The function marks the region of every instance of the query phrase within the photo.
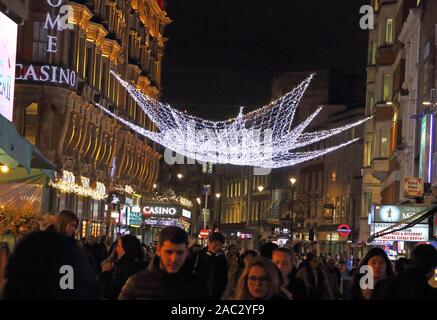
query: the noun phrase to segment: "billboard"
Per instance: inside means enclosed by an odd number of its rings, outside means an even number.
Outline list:
[[[408,219],[417,214],[424,213],[433,208],[433,206],[423,205],[406,206],[386,205],[374,205],[373,219],[372,223],[396,223]],[[428,224],[427,219],[425,219],[419,223]]]
[[[397,241],[418,242],[425,242],[429,241],[429,225],[422,224],[418,224],[410,228],[395,232],[376,238],[376,240],[381,241]],[[380,232],[394,225],[394,223],[374,223],[373,234]],[[406,226],[404,225],[400,225],[399,227]]]
[[[16,49],[17,47],[17,31],[18,29],[17,24],[10,19],[4,14],[0,12],[0,30],[3,30],[0,33],[0,114],[10,121],[12,121],[13,111],[14,90],[15,80]]]

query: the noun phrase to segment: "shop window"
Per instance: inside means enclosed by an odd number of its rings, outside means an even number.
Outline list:
[[[31,104],[25,108],[24,131],[24,136],[28,141],[34,145],[36,144],[36,140],[38,129],[38,103],[33,103]]]

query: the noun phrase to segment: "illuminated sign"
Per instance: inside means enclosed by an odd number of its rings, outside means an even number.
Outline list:
[[[187,210],[183,209],[182,210],[182,216],[187,218],[190,219],[191,219],[191,212]]]
[[[414,226],[397,232],[395,232],[379,237],[375,240],[382,241],[396,241],[419,242],[427,242],[429,238],[429,226],[425,224],[418,224]],[[373,234],[380,232],[394,225],[393,223],[374,223]],[[399,228],[404,226],[406,225],[400,225]]]
[[[136,212],[129,211],[127,217],[127,225],[135,227],[140,227],[142,223],[142,217],[140,213],[136,213]]]
[[[423,179],[415,177],[407,177],[405,178],[404,179],[404,197],[419,197],[423,196],[424,190],[424,184]]]
[[[60,85],[64,84],[73,87],[76,85],[76,74],[74,70],[69,69],[56,66],[48,65],[37,66],[31,65],[16,64],[16,80],[23,80],[39,82],[48,82],[53,84]]]
[[[408,219],[415,215],[420,215],[420,213],[424,213],[432,208],[432,206],[421,205],[409,206],[384,205],[375,205],[374,208],[374,221],[372,222],[379,223],[389,223],[400,222],[404,220]],[[420,223],[427,224],[426,219]]]
[[[423,116],[421,120],[420,148],[419,169],[419,177],[423,179],[426,182],[431,182],[431,173],[432,141],[432,137],[431,133],[433,129],[433,121],[434,119],[432,115],[426,114],[428,115]]]
[[[177,219],[145,219],[144,222],[145,225],[158,226],[180,226]]]
[[[10,121],[12,121],[13,110],[15,69],[17,41],[17,24],[7,17],[7,16],[0,12],[0,27],[2,31],[0,34],[0,114]]]
[[[145,206],[143,209],[143,214],[146,216],[171,216],[176,217],[178,212],[177,208],[168,206],[163,206],[155,205],[157,206],[150,205],[149,206]]]
[[[57,31],[61,31],[65,29],[74,29],[74,25],[71,24],[67,21],[71,20],[73,13],[73,7],[66,5],[62,5],[63,0],[47,0],[47,2],[52,8],[56,8],[60,7],[59,11],[54,18],[50,13],[54,11],[47,12],[47,14],[45,22],[44,29],[49,29],[49,27],[52,29],[56,28]],[[57,52],[57,32],[51,32],[56,35],[53,36],[48,34],[47,37],[47,46],[46,51],[52,53]],[[61,18],[61,14],[65,14],[62,16]]]

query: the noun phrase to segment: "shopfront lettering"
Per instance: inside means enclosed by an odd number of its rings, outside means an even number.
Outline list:
[[[69,86],[74,87],[76,83],[76,74],[74,70],[66,69],[60,67],[47,65],[40,66],[17,64],[16,67],[16,80],[36,81],[43,82],[48,82],[56,84],[65,84]]]
[[[177,210],[175,209],[177,208],[169,207],[149,206],[145,206],[143,209],[143,213],[146,215],[176,215]]]

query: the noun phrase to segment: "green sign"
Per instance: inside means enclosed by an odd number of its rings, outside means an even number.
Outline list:
[[[129,211],[128,216],[127,224],[130,226],[135,227],[141,227],[142,221],[142,217],[141,213],[135,212],[133,212]]]

